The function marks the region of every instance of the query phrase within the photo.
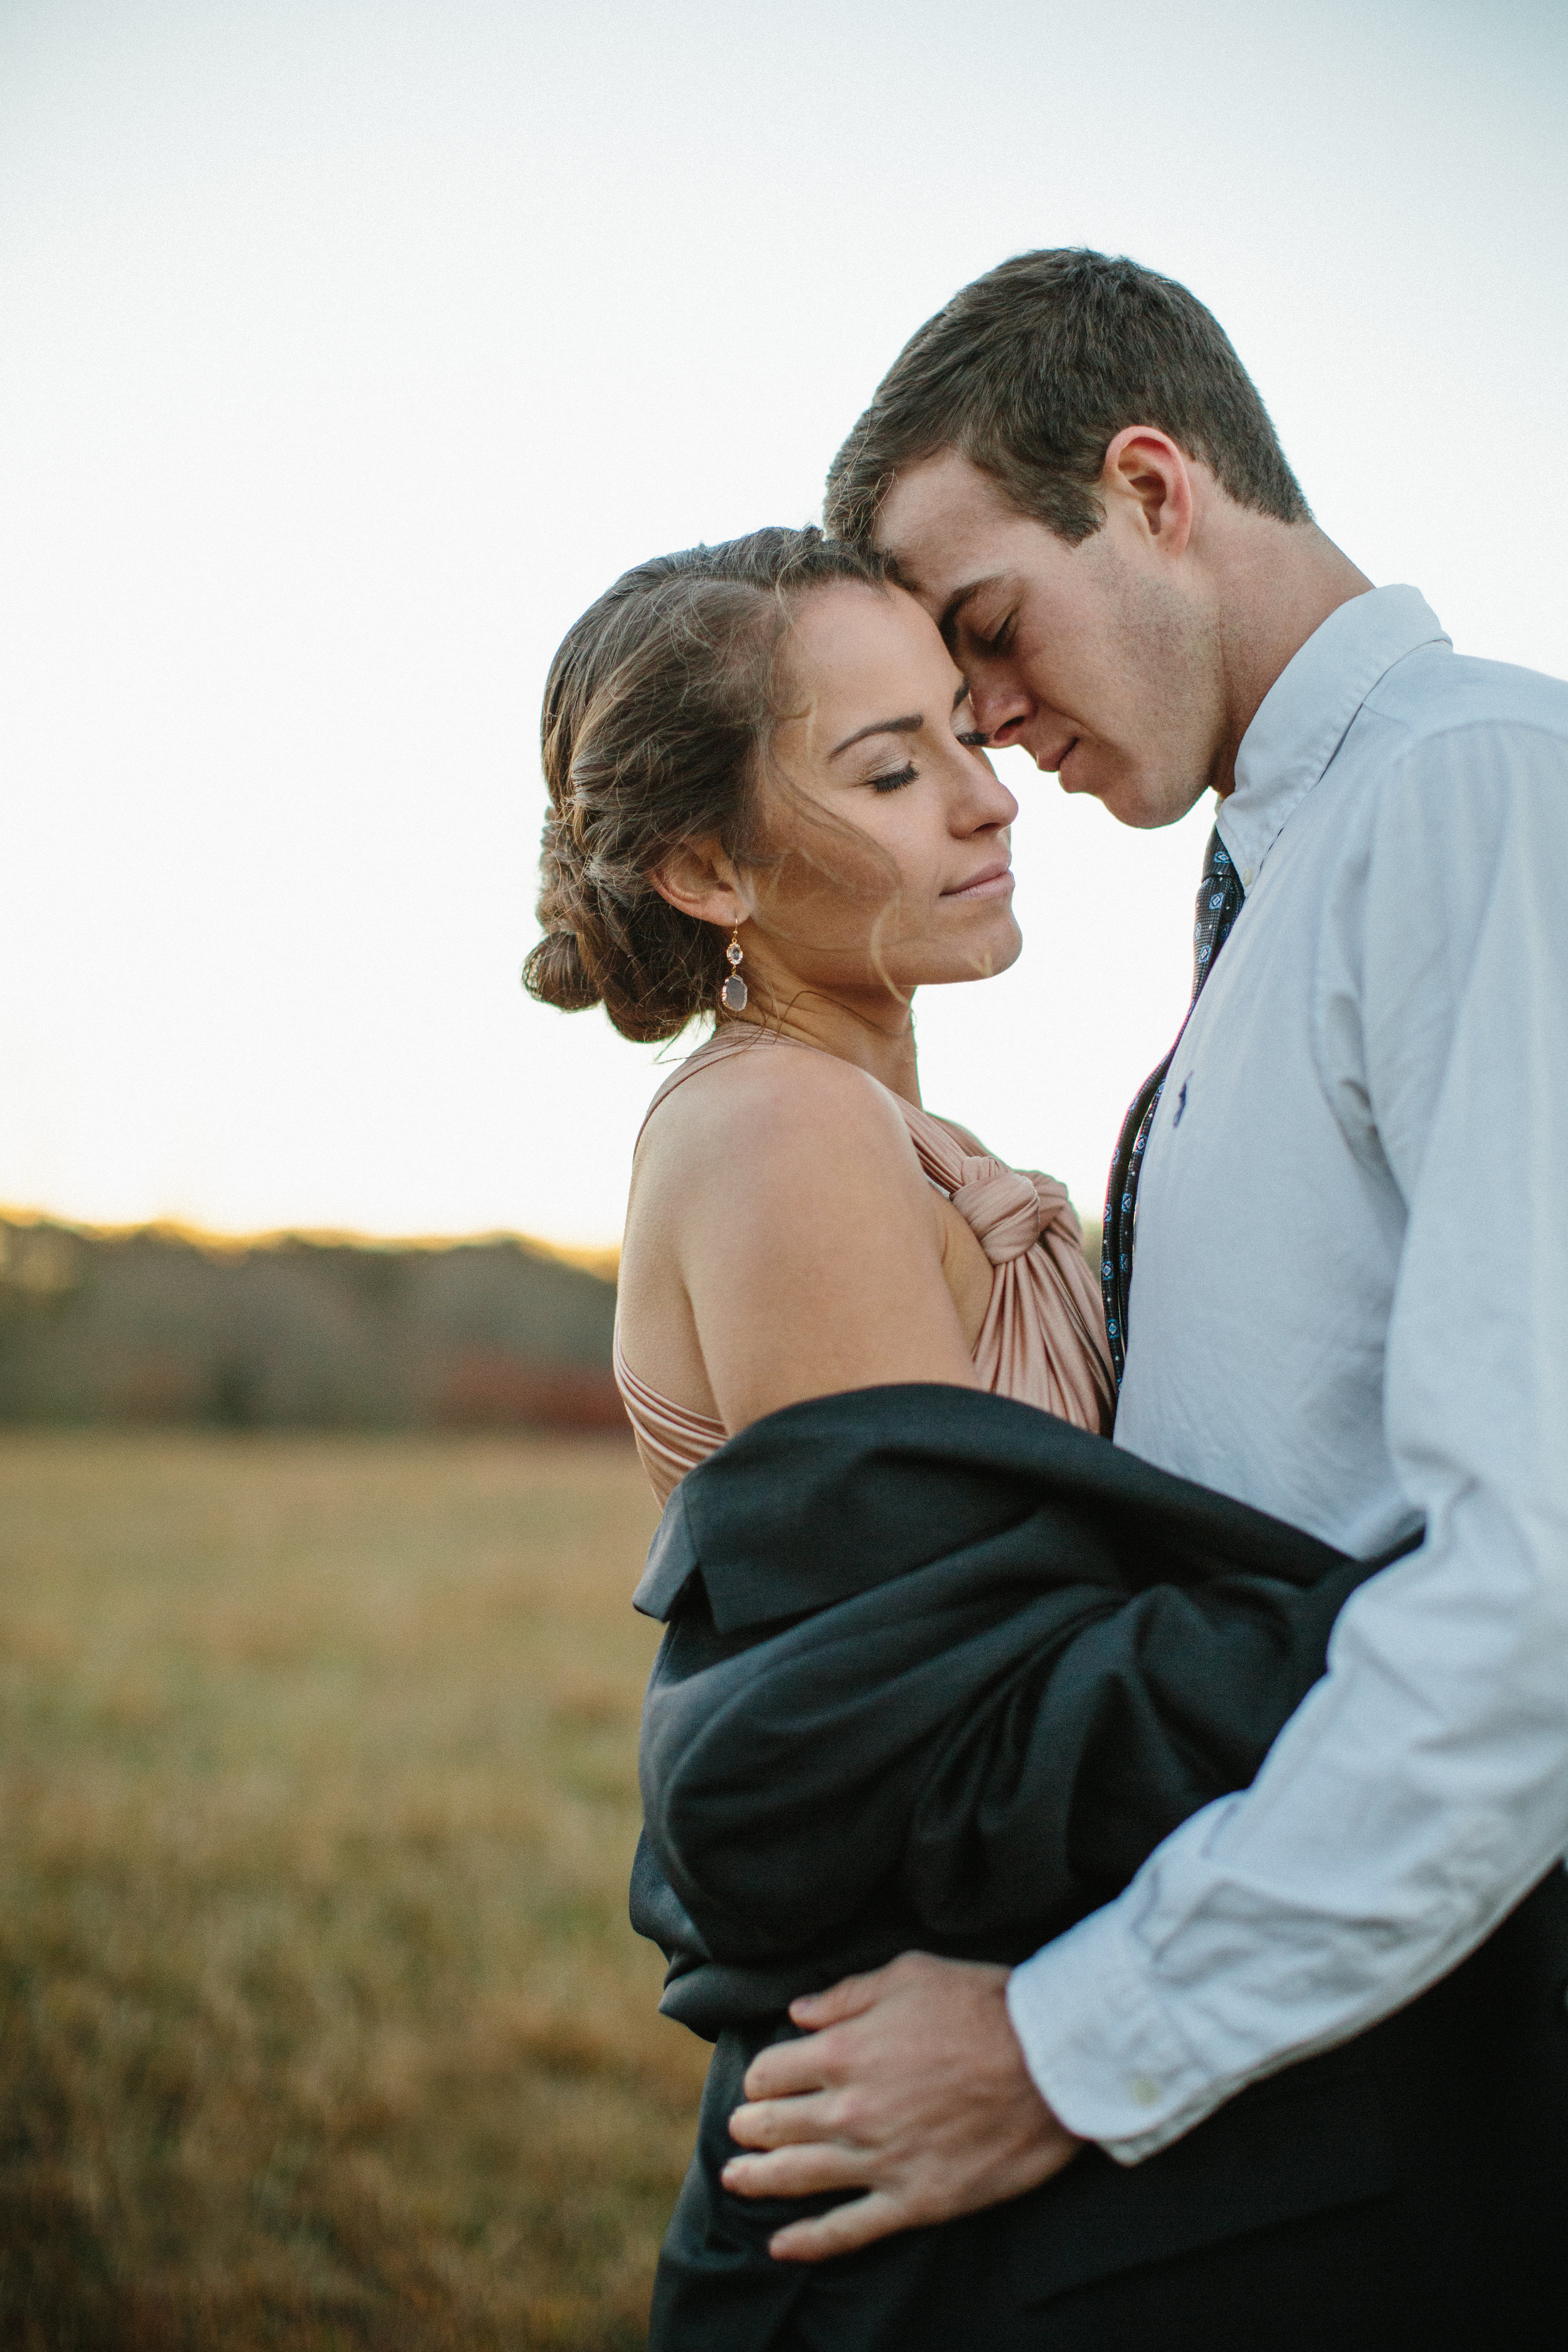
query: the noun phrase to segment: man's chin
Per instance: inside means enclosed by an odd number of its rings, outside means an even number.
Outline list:
[[[1108,774],[1076,758],[1064,762],[1058,778],[1064,793],[1095,797],[1113,818],[1130,829],[1156,830],[1179,821],[1195,803],[1205,788],[1202,781],[1189,785],[1166,778],[1157,780],[1122,772]]]

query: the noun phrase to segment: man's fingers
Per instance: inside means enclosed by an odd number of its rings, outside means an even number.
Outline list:
[[[841,2054],[831,2032],[809,2034],[798,2040],[771,2044],[758,2053],[747,2069],[742,2086],[748,2101],[794,2098],[826,2089],[836,2056]]]
[[[824,2141],[839,2137],[837,2102],[828,2095],[818,2094],[784,2098],[770,2098],[740,2106],[729,2117],[730,2135],[745,2147],[766,2150],[792,2143]]]
[[[1052,2112],[1034,2082],[1007,2013],[1005,1967],[907,1953],[885,1967],[794,2006],[803,2036],[760,2052],[745,2075],[745,2102],[731,2120],[736,2141],[752,2153],[731,2159],[725,2184],[745,2197],[804,2197],[860,2189],[832,2213],[791,2223],[777,2232],[773,2248],[781,2261],[817,2262],[900,2231],[955,2217],[1026,2191],[1063,2168],[1081,2145]]]
[[[875,2191],[833,2209],[827,2213],[790,2224],[774,2234],[768,2244],[771,2256],[779,2261],[810,2263],[845,2254],[911,2225],[911,2219],[895,2198],[882,2191]]]
[[[847,1977],[820,1993],[798,1997],[788,2005],[792,2021],[815,2031],[860,2014],[869,2008],[884,1990],[888,1971],[885,1968],[867,1974]]]
[[[731,2158],[722,2169],[721,2179],[726,2190],[749,2199],[797,2198],[868,2185],[864,2158],[837,2143],[816,2143],[805,2146],[784,2146],[768,2154],[745,2155]]]

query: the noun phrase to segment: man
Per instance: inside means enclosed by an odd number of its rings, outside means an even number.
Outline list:
[[[1167,1069],[1133,1108],[1113,1179],[1105,1270],[1114,1345],[1126,1353],[1117,1442],[1365,1556],[1425,1525],[1422,1548],[1361,1590],[1340,1618],[1329,1665],[1247,1792],[1210,1806],[1165,1842],[1123,1895],[1012,1973],[915,1958],[795,2006],[805,2037],[763,2053],[749,2074],[727,2185],[747,2196],[867,2190],[775,2238],[779,2257],[811,2260],[1033,2189],[1092,2140],[1131,2167],[1174,2145],[1247,2085],[1376,2026],[1464,1961],[1568,1849],[1568,687],[1457,656],[1415,590],[1374,588],[1314,525],[1255,390],[1217,324],[1187,291],[1122,259],[1049,251],[1019,257],[964,290],[906,347],[829,475],[828,526],[889,549],[969,675],[979,724],[1134,827],[1173,823],[1210,788],[1221,800],[1198,915],[1199,993]],[[1414,496],[1438,497],[1453,451],[1406,452]]]

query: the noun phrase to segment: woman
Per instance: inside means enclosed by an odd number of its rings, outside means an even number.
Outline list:
[[[1099,1298],[1063,1187],[1005,1171],[967,1131],[922,1110],[910,1005],[918,985],[984,979],[1017,959],[1008,831],[1017,805],[990,769],[959,672],[914,599],[887,583],[876,557],[804,532],[773,531],[638,568],[583,617],[558,654],[546,698],[545,763],[554,809],[546,835],[542,940],[526,967],[531,992],[560,1006],[602,1001],[624,1034],[668,1038],[710,1013],[716,1034],[661,1089],[637,1147],[621,1266],[616,1370],[658,1497],[732,1432],[799,1399],[880,1381],[934,1381],[1009,1393],[1097,1431],[1109,1429],[1113,1394]]]
[[[751,2205],[726,2189],[727,2123],[752,2054],[789,2027],[788,2000],[911,1946],[1005,1965],[1116,1891],[1176,1821],[1247,1778],[1321,1666],[1334,1611],[1371,1568],[1105,1446],[1114,1399],[1097,1295],[1061,1186],[1010,1170],[921,1104],[910,1004],[917,986],[988,977],[1018,955],[1007,859],[1014,801],[991,771],[959,676],[931,622],[871,555],[806,532],[768,531],[630,572],[568,634],[546,691],[543,937],[526,967],[532,993],[568,1009],[602,1003],[624,1034],[669,1038],[707,1013],[715,1031],[661,1087],[637,1147],[622,1264],[616,1372],[665,1517],[637,1603],[670,1622],[644,1718],[646,1835],[634,1878],[634,1918],[671,1960],[664,2008],[716,2042],[698,2149],[664,2252],[652,2326],[655,2352],[759,2352],[788,2344],[859,2352],[959,2343],[1142,2344],[1148,2326],[1103,2299],[1125,2275],[1196,2251],[1218,2266],[1208,2350],[1364,2338],[1367,2245],[1381,2266],[1367,2342],[1402,2342],[1389,2297],[1433,2346],[1462,2321],[1454,2278],[1484,2279],[1495,2323],[1510,2267],[1491,2256],[1503,2177],[1515,2239],[1528,2204],[1507,2166],[1458,2212],[1447,2163],[1510,2096],[1521,2145],[1539,2105],[1540,2052],[1487,2053],[1472,2083],[1451,2064],[1451,2014],[1497,2007],[1495,1945],[1394,2024],[1247,2095],[1130,2179],[1092,2150],[1037,2195],[808,2273],[770,2260],[767,2239],[790,2209]],[[1236,2269],[1260,2228],[1332,2226],[1357,2298],[1263,2327]],[[1447,2121],[1401,2169],[1384,2155],[1384,2123],[1442,2068]],[[1515,1973],[1533,1984],[1558,1949],[1535,1906]]]

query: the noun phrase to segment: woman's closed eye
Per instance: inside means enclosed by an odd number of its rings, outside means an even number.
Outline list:
[[[951,710],[955,739],[963,748],[982,751],[989,741],[986,731],[974,726],[967,681],[961,681]],[[885,793],[899,790],[915,782],[921,772],[911,759],[896,770],[870,776],[866,781],[877,793]],[[967,728],[961,728],[959,722],[967,717],[971,723]],[[910,721],[903,724],[911,727],[917,722]]]

